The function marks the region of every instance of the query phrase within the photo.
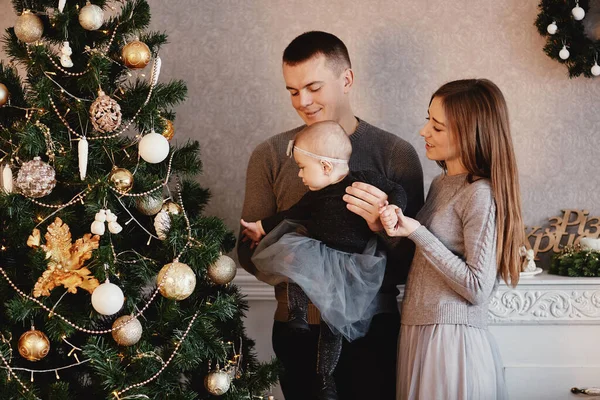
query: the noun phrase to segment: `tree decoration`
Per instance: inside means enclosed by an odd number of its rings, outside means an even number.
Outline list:
[[[45,236],[46,243],[41,245],[40,230],[34,229],[27,241],[28,246],[34,248],[40,247],[45,252],[48,259],[48,268],[35,284],[33,292],[34,297],[50,296],[50,291],[56,287],[62,285],[71,293],[77,293],[78,286],[91,294],[99,284],[98,280],[93,276],[88,268],[84,267],[85,262],[91,258],[93,250],[98,249],[100,236],[87,234],[73,243],[69,226],[57,217],[53,223],[48,226]]]
[[[16,185],[21,193],[26,197],[35,198],[43,197],[49,194],[54,188],[56,184],[55,173],[54,169],[48,164],[40,160],[40,157],[35,157],[34,160],[24,163],[19,170],[17,176]]]
[[[114,100],[107,95],[101,88],[98,92],[98,97],[92,104],[89,111],[90,115],[90,119],[95,130],[102,133],[107,133],[112,132],[120,126],[122,117],[120,105]]]
[[[237,267],[233,259],[225,255],[221,255],[214,263],[209,266],[207,270],[207,274],[213,283],[220,285],[225,285],[232,281],[236,274]]]
[[[106,211],[105,209],[102,209],[95,214],[95,219],[91,226],[90,230],[92,234],[101,236],[105,233]]]
[[[225,394],[229,390],[231,383],[231,377],[226,371],[219,369],[217,364],[217,369],[211,372],[205,377],[204,384],[207,391],[211,394],[219,396]]]
[[[58,7],[57,7],[60,13],[62,13],[66,4],[66,0],[59,0],[58,3]]]
[[[81,137],[78,143],[78,163],[80,178],[82,181],[85,180],[87,174],[87,170],[89,150],[89,144],[86,137]]]
[[[139,153],[142,159],[147,162],[153,164],[159,163],[163,161],[167,158],[170,149],[168,140],[164,136],[152,131],[151,133],[144,135],[139,144]]]
[[[43,34],[44,28],[43,23],[39,17],[35,15],[29,10],[25,10],[17,20],[14,28],[15,34],[20,41],[27,43],[32,43],[40,40]]]
[[[161,117],[165,126],[161,133],[169,142],[174,136],[174,132],[175,134],[173,122],[163,117]]]
[[[104,13],[101,7],[96,5],[92,4],[88,1],[84,7],[80,10],[79,15],[79,23],[84,29],[92,31],[100,28],[104,22]]]
[[[162,197],[157,197],[150,195],[146,195],[148,196],[144,196],[136,198],[136,209],[141,213],[148,216],[152,216],[156,214],[161,211],[163,205],[163,201]]]
[[[2,169],[2,187],[5,193],[12,193],[13,189],[13,177],[12,170],[10,164],[5,164]]]
[[[116,285],[110,282],[108,278],[104,283],[100,285],[93,291],[91,299],[93,308],[100,314],[105,315],[112,315],[120,311],[124,303],[124,295],[121,289]]]
[[[24,333],[21,336],[18,343],[18,350],[21,356],[26,359],[33,362],[41,360],[48,355],[50,348],[50,342],[47,336],[42,332],[37,330],[32,326],[31,330]]]
[[[60,61],[61,65],[65,68],[69,68],[73,67],[73,63],[70,57],[72,54],[72,50],[68,41],[64,41],[62,45],[60,50],[61,52]]]
[[[166,235],[170,228],[171,220],[170,214],[175,215],[179,215],[182,211],[181,206],[174,202],[169,200],[164,203],[162,207],[160,212],[156,215],[154,221],[154,225],[157,235],[160,240],[166,240]]]
[[[129,170],[122,168],[113,168],[109,176],[109,180],[115,188],[121,192],[127,193],[133,188],[134,180],[133,176]]]
[[[137,343],[140,339],[143,333],[143,329],[141,324],[138,319],[130,315],[120,316],[112,325],[113,329],[112,335],[113,339],[121,346],[131,346]],[[127,324],[118,329],[117,328],[126,323]]]
[[[535,22],[538,32],[547,39],[544,51],[550,58],[554,59],[567,66],[570,78],[582,75],[589,78],[596,76],[592,70],[596,71],[595,66],[600,50],[600,35],[596,28],[598,21],[587,21],[586,14],[589,10],[589,0],[572,1],[558,0],[541,0],[538,7],[540,11]]]
[[[171,263],[164,266],[160,271],[157,277],[157,284],[162,284],[160,287],[160,291],[163,296],[169,299],[176,300],[184,300],[192,294],[196,285],[196,276],[193,270],[187,265],[176,260]]]
[[[7,87],[4,84],[0,83],[0,107],[4,106],[8,101],[10,96],[10,94]]]
[[[128,68],[133,69],[141,69],[147,66],[150,61],[151,57],[151,52],[148,46],[144,43],[138,40],[136,40],[127,44],[123,47],[121,55],[124,63]]]

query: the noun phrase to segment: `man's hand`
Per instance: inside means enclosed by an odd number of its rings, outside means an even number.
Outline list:
[[[247,222],[241,219],[241,225],[245,228],[242,232],[243,237],[242,241],[246,242],[248,240],[252,241],[250,248],[252,249],[257,246],[261,239],[265,234],[265,233],[262,227],[261,221],[253,222]]]
[[[387,194],[376,187],[362,182],[355,182],[351,186],[346,188],[346,195],[343,196],[343,200],[347,203],[348,210],[364,218],[372,232],[377,232],[383,229],[380,219],[379,210],[383,205],[387,204]]]
[[[387,205],[380,208],[379,213],[381,222],[389,237],[404,237],[408,236],[418,228],[420,227],[420,223],[416,220],[405,216],[400,208],[394,205]]]

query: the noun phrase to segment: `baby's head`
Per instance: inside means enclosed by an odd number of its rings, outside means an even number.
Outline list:
[[[352,147],[349,137],[341,126],[333,121],[323,121],[312,124],[301,131],[296,135],[294,143],[294,158],[300,169],[298,176],[302,178],[304,184],[314,191],[321,189],[344,178],[349,173],[348,164],[352,151]]]

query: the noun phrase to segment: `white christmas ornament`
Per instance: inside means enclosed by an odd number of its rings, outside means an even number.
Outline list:
[[[99,29],[102,25],[104,21],[104,13],[101,7],[90,3],[89,4],[89,0],[86,5],[80,10],[79,15],[79,22],[83,28],[90,31]]]
[[[572,14],[575,20],[581,20],[585,17],[585,13],[584,9],[580,7],[578,3],[576,3],[576,8],[575,6],[572,10]]]
[[[109,210],[107,210],[106,213],[106,220],[108,223],[108,228],[111,233],[116,234],[120,233],[122,231],[122,227],[116,222],[117,220],[117,216]]]
[[[60,61],[62,66],[66,68],[70,68],[73,67],[73,63],[70,57],[72,53],[72,50],[68,41],[64,41],[62,46],[61,47],[61,54]]]
[[[5,164],[2,170],[2,186],[5,193],[12,193],[13,189],[13,177],[12,170],[9,164]]]
[[[118,312],[122,307],[124,303],[124,296],[122,290],[117,285],[110,283],[107,278],[106,282],[97,287],[92,294],[92,298],[91,299],[93,308],[99,313],[103,315],[112,315]]]
[[[88,157],[88,147],[89,147],[87,139],[83,137],[79,140],[78,147],[78,157],[79,165],[80,179],[85,181],[87,171]]]
[[[553,21],[552,23],[548,25],[547,30],[547,31],[549,34],[553,35],[557,32],[558,28],[555,22]]]
[[[147,162],[153,164],[159,163],[166,159],[169,153],[169,141],[162,135],[153,131],[146,135],[145,135],[139,143],[139,155]]]
[[[62,13],[66,4],[66,0],[59,0],[58,5],[58,10]]]
[[[600,66],[599,66],[596,61],[593,67],[592,65],[591,71],[592,75],[597,76],[599,76],[600,74]]]
[[[95,220],[92,224],[90,230],[92,234],[102,236],[105,232],[106,210],[103,209],[101,210],[95,214]]]
[[[564,60],[568,59],[570,55],[570,54],[565,45],[563,45],[563,46],[559,53],[559,57]]]

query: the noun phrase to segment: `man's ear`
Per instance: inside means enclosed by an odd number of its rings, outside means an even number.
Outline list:
[[[333,166],[331,162],[330,161],[322,160],[320,162],[324,174],[328,176],[332,172],[333,168]]]
[[[353,70],[351,68],[347,68],[343,73],[344,85],[344,93],[348,93],[350,91],[353,84],[354,78]]]

